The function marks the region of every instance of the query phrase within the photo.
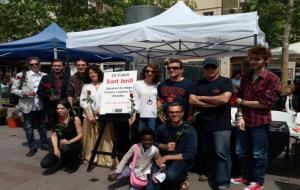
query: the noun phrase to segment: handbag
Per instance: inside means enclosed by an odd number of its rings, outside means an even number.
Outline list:
[[[19,96],[12,93],[11,92],[11,87],[10,85],[9,96],[9,103],[13,105],[17,105],[19,102]],[[18,88],[19,90],[22,89],[23,81],[24,81],[26,76],[26,72],[24,70],[22,73],[21,82],[19,88]]]
[[[145,179],[146,180],[138,178],[135,173],[135,169],[137,160],[138,152],[139,152],[139,148],[138,144],[135,144],[134,147],[134,154],[132,164],[132,166],[130,178],[130,184],[134,187],[138,188],[142,188],[146,186],[147,186],[148,182],[148,181],[149,180]]]

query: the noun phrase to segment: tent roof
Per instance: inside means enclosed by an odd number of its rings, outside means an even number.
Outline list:
[[[289,47],[289,54],[296,55],[300,55],[300,42],[298,42],[296,43],[290,44]],[[282,47],[279,47],[275,48],[271,50],[273,56],[274,55],[281,55],[282,53]]]
[[[218,16],[201,16],[195,13],[181,1],[180,1],[172,7],[159,15],[141,22],[109,28],[67,33],[67,47],[71,48],[92,49],[96,51],[103,51],[124,54],[136,54],[147,57],[184,56],[210,56],[218,54],[221,55],[245,55],[247,47],[248,48],[256,44],[265,44],[264,33],[259,29],[258,22],[258,17],[256,12]]]
[[[80,57],[84,57],[86,60],[99,62],[104,61],[126,61],[131,60],[133,58],[125,56],[99,52],[84,51],[77,49],[72,49],[67,54],[66,45],[66,32],[60,27],[55,23],[53,23],[36,35],[19,40],[11,42],[0,44],[0,58],[16,58],[21,59],[26,58],[32,56],[37,56],[44,60],[52,60],[54,56],[54,51],[57,51],[57,57],[63,59],[67,59],[67,56],[72,62]]]

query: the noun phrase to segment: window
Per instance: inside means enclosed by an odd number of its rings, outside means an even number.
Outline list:
[[[203,15],[207,16],[211,16],[215,14],[214,13],[213,11],[206,11],[208,12],[203,12]]]

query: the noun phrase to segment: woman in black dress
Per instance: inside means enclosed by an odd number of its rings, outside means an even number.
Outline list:
[[[80,118],[74,115],[74,113],[69,102],[65,100],[63,100],[58,103],[57,108],[57,114],[58,118],[53,127],[51,135],[51,140],[53,147],[53,151],[49,152],[41,161],[41,168],[49,168],[44,173],[45,175],[54,173],[60,168],[64,168],[64,171],[71,173],[75,172],[78,168],[80,161],[80,157],[82,149],[81,141],[82,135],[82,128]]]

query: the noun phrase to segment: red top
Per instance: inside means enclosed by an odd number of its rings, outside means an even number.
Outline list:
[[[244,117],[246,127],[254,127],[269,124],[271,123],[271,109],[273,104],[278,100],[280,93],[281,86],[280,82],[279,77],[267,69],[266,69],[261,72],[256,80],[252,82],[252,76],[253,72],[246,73],[242,78],[241,83],[240,89],[238,95],[238,97],[244,100],[253,101],[258,101],[262,104],[267,106],[269,108],[261,109],[256,109],[242,106],[243,119]]]

